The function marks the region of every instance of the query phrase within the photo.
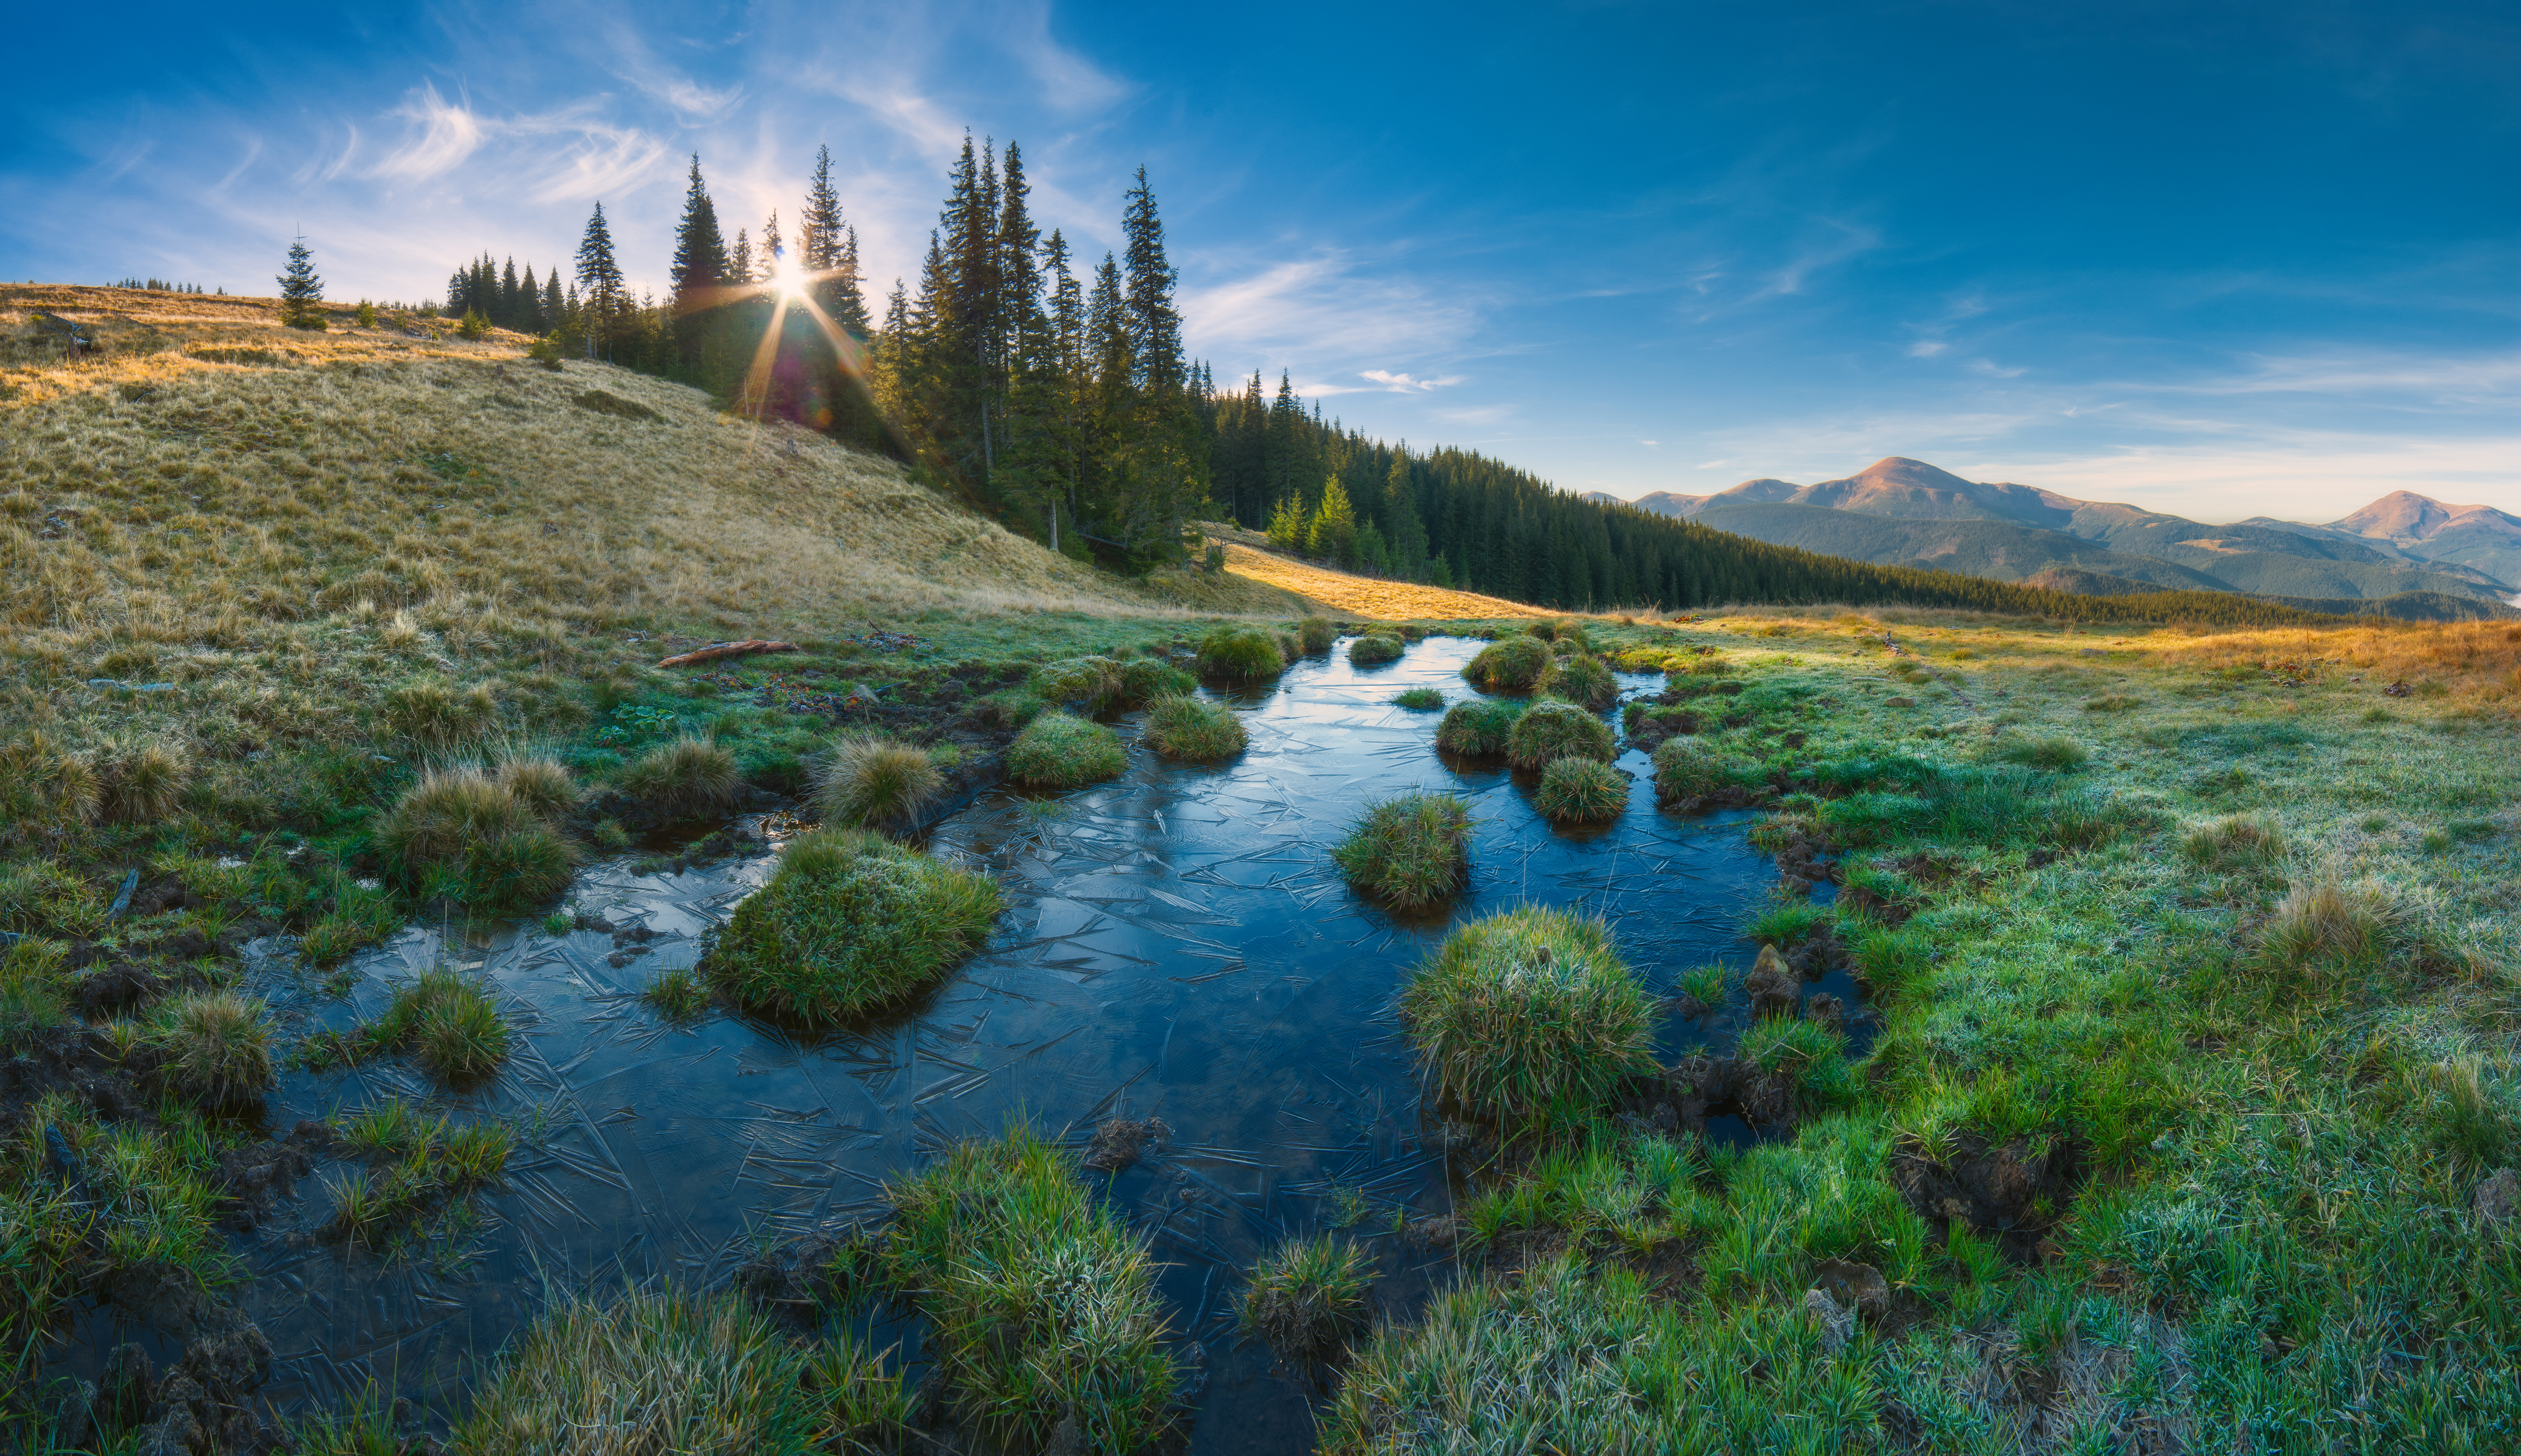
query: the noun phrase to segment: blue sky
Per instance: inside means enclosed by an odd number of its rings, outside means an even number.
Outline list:
[[[485,249],[542,265],[567,255],[600,196],[635,282],[661,283],[688,154],[698,150],[728,227],[794,212],[817,144],[827,143],[876,278],[912,273],[964,130],[1024,143],[1041,214],[1090,253],[1114,246],[1128,170],[1147,165],[1181,271],[1189,341],[1223,377],[1284,368],[1330,411],[1386,437],[1477,446],[1574,489],[1710,491],[1755,476],[1824,479],[1888,455],[2204,518],[2331,519],[2394,487],[2521,511],[2521,17],[2509,4],[2030,4],[1426,6],[659,5],[604,5],[22,8],[9,30],[22,64],[0,94],[0,276],[92,282],[151,273],[266,294],[291,233],[303,228],[335,297],[434,296],[457,260]]]

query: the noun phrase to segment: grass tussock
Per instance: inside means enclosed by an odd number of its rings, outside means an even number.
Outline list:
[[[1031,787],[1064,790],[1117,778],[1126,767],[1125,751],[1113,730],[1057,710],[1042,713],[1027,726],[1007,751],[1007,772],[1019,782]]]
[[[1508,735],[1504,755],[1517,768],[1537,771],[1562,758],[1581,757],[1607,764],[1617,758],[1617,747],[1610,725],[1591,712],[1569,702],[1544,702],[1534,705],[1517,717]]]
[[[499,1356],[448,1442],[454,1456],[804,1456],[819,1451],[887,1448],[907,1430],[912,1403],[899,1378],[844,1333],[822,1351],[792,1340],[742,1297],[630,1290],[608,1302],[571,1298],[543,1316]]]
[[[2028,739],[2004,742],[1993,753],[1995,760],[2052,771],[2070,771],[2082,767],[2088,761],[2089,752],[2083,745],[2061,736],[2043,736]]]
[[[1435,739],[1440,749],[1465,756],[1484,757],[1505,753],[1516,722],[1529,705],[1519,702],[1495,700],[1472,700],[1452,705],[1439,724]]]
[[[1245,627],[1218,627],[1202,639],[1197,649],[1200,675],[1232,682],[1253,682],[1274,677],[1284,671],[1288,661],[1275,635],[1260,629]]]
[[[1461,670],[1463,678],[1486,692],[1534,692],[1545,686],[1557,664],[1547,642],[1526,635],[1516,635],[1500,639],[1476,655]]]
[[[1579,652],[1561,660],[1549,677],[1547,691],[1553,696],[1590,710],[1601,710],[1617,701],[1620,690],[1617,678],[1608,666],[1591,655]]]
[[[1415,711],[1434,710],[1444,708],[1446,701],[1441,690],[1422,687],[1403,691],[1392,700],[1395,705]]]
[[[503,758],[495,776],[498,786],[535,817],[548,824],[557,824],[565,818],[579,799],[580,789],[567,768],[554,757],[541,754],[522,754]]]
[[[2281,967],[2348,966],[2369,960],[2386,947],[2398,916],[2397,908],[2383,888],[2367,884],[2348,884],[2333,867],[2294,882],[2262,932],[2262,947],[2270,961]]]
[[[486,683],[460,690],[438,680],[425,679],[403,684],[386,692],[382,707],[383,725],[390,736],[426,753],[441,753],[463,749],[489,735],[499,723],[496,698]]]
[[[743,796],[745,786],[733,753],[706,737],[685,736],[656,747],[623,768],[616,782],[622,792],[642,801],[665,820],[675,821],[715,817],[730,813]]]
[[[687,1021],[698,1016],[707,1009],[710,998],[708,982],[691,968],[675,968],[660,973],[640,993],[640,999],[670,1021]]]
[[[459,1088],[475,1085],[497,1073],[511,1052],[513,1032],[484,984],[448,967],[435,967],[396,988],[383,1016],[348,1032],[320,1034],[308,1042],[300,1059],[316,1070],[340,1063],[356,1064],[380,1055],[407,1053],[438,1081]]]
[[[2272,817],[2259,812],[2228,816],[2194,829],[2181,840],[2180,850],[2193,863],[2218,873],[2230,874],[2269,870],[2283,860],[2289,847],[2281,828]]]
[[[1318,615],[1308,615],[1299,622],[1296,633],[1301,654],[1307,657],[1327,655],[1338,637],[1338,627],[1328,618]]]
[[[941,1374],[950,1380],[957,1413],[989,1439],[1018,1449],[1039,1449],[1072,1422],[1077,1450],[1126,1452],[1145,1446],[1165,1430],[1176,1377],[1161,1346],[1152,1266],[1140,1242],[1090,1196],[1062,1152],[1020,1129],[997,1141],[960,1143],[934,1164],[889,1189],[895,1214],[882,1256],[894,1286],[908,1292],[935,1327]]]
[[[1323,1235],[1310,1239],[1292,1240],[1255,1263],[1239,1305],[1239,1325],[1245,1336],[1260,1339],[1281,1360],[1306,1360],[1330,1354],[1364,1328],[1369,1312],[1367,1294],[1372,1281],[1372,1260],[1364,1246]]]
[[[814,799],[826,822],[843,827],[877,827],[914,822],[942,794],[945,778],[927,751],[868,733],[844,735],[822,757],[814,771]]]
[[[509,913],[548,899],[565,889],[574,869],[574,853],[521,790],[551,799],[557,786],[536,767],[494,776],[471,765],[427,771],[377,823],[375,841],[400,883],[416,893],[452,900],[492,914]]]
[[[332,1181],[333,1214],[324,1231],[333,1238],[373,1248],[388,1247],[400,1230],[445,1207],[454,1199],[497,1181],[515,1149],[515,1134],[508,1126],[490,1120],[458,1127],[444,1117],[427,1119],[401,1099],[391,1097],[339,1125],[341,1139],[379,1167]]]
[[[824,830],[801,837],[789,845],[772,880],[738,905],[704,961],[703,972],[713,986],[741,1005],[812,1024],[843,1022],[866,1015],[919,991],[963,962],[986,937],[1001,903],[995,882],[863,831]]]
[[[1543,772],[1535,796],[1536,807],[1546,817],[1558,823],[1598,823],[1618,817],[1628,804],[1628,783],[1626,776],[1608,764],[1588,758],[1565,757],[1551,761]]]
[[[1456,891],[1468,878],[1470,820],[1467,804],[1454,794],[1411,793],[1373,802],[1348,836],[1333,850],[1333,857],[1351,884],[1365,893],[1398,909],[1415,910],[1434,905]]]
[[[1035,669],[1031,683],[1033,692],[1045,703],[1077,706],[1090,715],[1121,704],[1125,692],[1123,663],[1107,657],[1091,656],[1050,661]]]
[[[178,1095],[206,1108],[232,1109],[257,1104],[274,1077],[269,1026],[262,1003],[227,991],[204,990],[183,992],[160,1003],[151,1017],[143,1039],[156,1063],[159,1076]]]
[[[1141,740],[1162,756],[1196,762],[1215,762],[1242,752],[1247,745],[1247,733],[1239,716],[1224,705],[1186,696],[1159,698],[1148,708]]]
[[[1353,639],[1348,655],[1352,666],[1368,666],[1385,664],[1399,660],[1405,655],[1406,645],[1397,636],[1374,633],[1369,633]]]
[[[1427,1066],[1440,1095],[1512,1132],[1570,1125],[1593,1115],[1623,1076],[1651,1068],[1652,1004],[1613,948],[1603,923],[1556,910],[1528,906],[1459,927],[1415,972],[1400,995],[1399,1008],[1413,1048]]]
[[[181,749],[151,742],[110,744],[99,753],[96,768],[99,809],[105,822],[126,825],[152,825],[170,818],[179,811],[192,775],[189,757]]]

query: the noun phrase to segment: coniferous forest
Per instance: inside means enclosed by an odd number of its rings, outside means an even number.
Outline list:
[[[1131,571],[1183,560],[1204,519],[1263,530],[1277,548],[1356,570],[1562,608],[1692,608],[1731,602],[1895,602],[2097,620],[2181,619],[2263,625],[2312,618],[2282,606],[2211,591],[2089,597],[1944,572],[1865,564],[1750,540],[1689,522],[1585,500],[1480,452],[1444,447],[1419,452],[1350,430],[1300,398],[1283,371],[1273,390],[1259,373],[1220,386],[1206,363],[1187,357],[1158,202],[1142,167],[1123,197],[1123,252],[1088,261],[1032,220],[1021,148],[966,138],[915,286],[896,280],[876,309],[824,148],[797,215],[725,229],[695,156],[675,235],[668,296],[630,295],[601,203],[587,221],[570,276],[481,254],[449,277],[447,313],[545,338],[564,355],[591,357],[698,386],[747,411],[788,419],[904,461],[923,477],[1058,551]]]

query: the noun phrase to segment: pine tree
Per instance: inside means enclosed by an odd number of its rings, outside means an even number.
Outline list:
[[[1416,506],[1416,493],[1406,449],[1396,450],[1386,483],[1383,504],[1387,537],[1390,547],[1394,573],[1414,579],[1423,572],[1427,545],[1425,529]]]
[[[747,229],[740,228],[729,256],[729,262],[723,282],[731,286],[744,286],[756,281],[753,263],[753,250]]]
[[[1127,195],[1123,220],[1126,260],[1125,303],[1132,357],[1133,383],[1149,396],[1162,397],[1181,389],[1183,383],[1183,362],[1179,316],[1172,300],[1178,276],[1169,264],[1157,207],[1142,165],[1136,170],[1136,185]]]
[[[519,296],[519,317],[511,326],[523,332],[539,336],[548,327],[542,320],[542,294],[532,266],[529,261],[523,273]]]
[[[584,329],[591,354],[611,344],[618,318],[625,305],[625,281],[616,258],[613,241],[599,200],[595,205],[576,255],[576,284],[581,291],[583,311],[587,316]]]
[[[674,282],[673,305],[678,313],[709,304],[709,295],[723,283],[731,267],[727,250],[695,153],[691,159],[685,208],[676,230],[676,250],[671,263]]]
[[[764,233],[758,246],[758,267],[756,281],[776,282],[784,258],[784,247],[779,227],[777,210],[774,206],[765,223]]]
[[[871,337],[870,318],[860,279],[855,233],[845,224],[842,207],[830,178],[831,159],[828,145],[820,149],[802,220],[799,250],[801,266],[815,278],[813,297],[835,324],[859,341]]]
[[[496,311],[491,314],[491,320],[502,328],[519,328],[523,312],[522,288],[513,256],[507,258],[501,279]]]
[[[1309,555],[1344,566],[1353,564],[1357,550],[1357,528],[1350,496],[1336,475],[1326,478],[1319,503],[1306,529],[1306,548]]]
[[[309,331],[323,331],[326,327],[325,319],[316,305],[323,299],[322,281],[315,271],[301,233],[292,244],[284,272],[277,277],[282,300],[282,321],[286,327]]]

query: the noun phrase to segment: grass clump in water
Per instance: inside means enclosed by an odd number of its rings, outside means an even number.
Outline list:
[[[1398,695],[1392,700],[1394,705],[1411,710],[1432,710],[1445,707],[1444,695],[1438,689],[1422,687],[1407,690]]]
[[[676,968],[659,974],[640,993],[640,999],[671,1021],[685,1021],[697,1016],[707,1008],[710,993],[706,981],[692,968]]]
[[[1365,1326],[1368,1312],[1367,1292],[1372,1280],[1372,1262],[1363,1247],[1325,1236],[1292,1241],[1257,1262],[1240,1303],[1240,1327],[1245,1335],[1259,1338],[1281,1359],[1300,1360],[1330,1354]]]
[[[1608,724],[1589,711],[1571,703],[1545,702],[1533,705],[1515,720],[1507,740],[1504,756],[1519,769],[1539,770],[1564,757],[1583,757],[1607,764],[1617,757],[1616,742]]]
[[[1464,756],[1492,756],[1505,752],[1514,725],[1530,705],[1510,701],[1473,700],[1454,705],[1441,721],[1435,738],[1439,748]]]
[[[1552,761],[1545,769],[1536,795],[1535,804],[1545,817],[1559,823],[1594,823],[1616,818],[1627,806],[1629,789],[1626,776],[1612,766],[1588,758],[1567,757]]]
[[[1247,733],[1238,715],[1223,705],[1185,696],[1160,698],[1148,708],[1142,739],[1153,750],[1166,757],[1202,762],[1217,761],[1242,751],[1247,745]]]
[[[1120,703],[1124,693],[1123,664],[1107,657],[1095,656],[1050,661],[1035,669],[1031,682],[1032,692],[1047,704],[1079,705],[1088,713],[1099,712]]]
[[[1252,681],[1277,676],[1288,663],[1276,636],[1259,629],[1219,627],[1203,638],[1197,651],[1200,674],[1233,681]]]
[[[436,967],[396,989],[384,1016],[348,1032],[319,1033],[308,1040],[299,1060],[311,1069],[361,1062],[380,1055],[405,1051],[440,1081],[461,1088],[495,1074],[510,1054],[512,1031],[482,984],[448,967]]]
[[[814,1024],[849,1020],[900,1000],[958,966],[985,939],[1000,904],[998,888],[987,877],[957,868],[865,831],[825,830],[801,837],[790,845],[769,884],[738,905],[702,964],[703,975],[738,1004]]]
[[[931,755],[922,749],[870,734],[845,735],[826,753],[815,771],[815,799],[827,822],[848,827],[876,826],[913,821],[943,790],[943,777]]]
[[[1578,653],[1560,661],[1548,681],[1548,691],[1557,697],[1591,710],[1607,707],[1618,699],[1620,689],[1614,672],[1596,658],[1588,654]]]
[[[1405,653],[1405,646],[1398,637],[1380,633],[1371,633],[1354,639],[1349,651],[1349,660],[1352,666],[1377,665],[1399,660]]]
[[[156,1060],[159,1076],[177,1095],[209,1109],[243,1108],[257,1103],[273,1078],[273,1064],[269,1049],[270,1032],[261,1004],[227,991],[201,990],[182,993],[160,1004],[151,1017],[143,1039]]]
[[[1547,643],[1531,636],[1506,637],[1482,650],[1462,669],[1462,677],[1487,692],[1529,692],[1545,685],[1556,664]]]
[[[1455,891],[1468,878],[1470,821],[1467,806],[1456,795],[1410,793],[1374,802],[1332,854],[1351,884],[1362,891],[1398,909],[1416,909],[1431,905]]]
[[[731,812],[745,788],[734,754],[706,737],[684,736],[654,748],[622,769],[617,782],[622,792],[640,800],[667,821],[713,817]]]
[[[930,1167],[890,1189],[896,1214],[881,1255],[894,1284],[911,1295],[936,1328],[940,1374],[951,1382],[958,1413],[986,1438],[1017,1449],[1040,1449],[1073,1422],[1070,1449],[1123,1453],[1146,1445],[1163,1432],[1176,1377],[1160,1346],[1152,1268],[1142,1246],[1109,1210],[1097,1205],[1058,1150],[1020,1129],[997,1141],[962,1143]]]
[[[375,841],[398,880],[417,893],[445,898],[494,914],[507,913],[557,894],[567,887],[574,864],[570,846],[510,783],[471,765],[428,771],[406,791],[376,826]],[[518,780],[540,795],[551,787],[521,771]]]
[[[1418,969],[1400,995],[1399,1010],[1414,1049],[1428,1066],[1441,1095],[1511,1131],[1569,1125],[1593,1114],[1624,1075],[1651,1069],[1652,1006],[1634,978],[1613,950],[1603,923],[1545,908],[1526,906],[1462,926]]]
[[[1302,656],[1320,656],[1328,653],[1336,640],[1339,628],[1329,619],[1318,615],[1305,617],[1299,622],[1296,633]]]
[[[1193,674],[1169,662],[1141,657],[1124,662],[1122,669],[1122,705],[1143,704],[1169,697],[1188,696],[1196,692],[1198,681]]]
[[[1037,716],[1018,737],[1006,754],[1008,771],[1018,782],[1036,788],[1067,789],[1117,778],[1125,768],[1125,753],[1117,735],[1110,729],[1054,709]]]
[[[823,1451],[886,1448],[906,1430],[912,1405],[898,1373],[890,1375],[846,1333],[824,1351],[792,1340],[738,1295],[702,1296],[633,1290],[607,1304],[578,1297],[547,1313],[503,1352],[448,1444],[455,1456],[624,1456],[628,1453],[684,1453],[688,1456],[801,1456]]]

